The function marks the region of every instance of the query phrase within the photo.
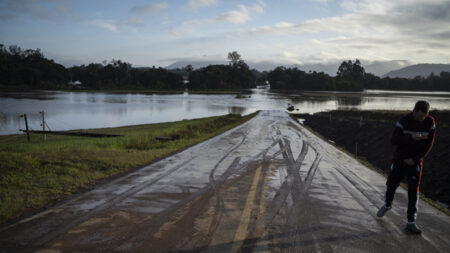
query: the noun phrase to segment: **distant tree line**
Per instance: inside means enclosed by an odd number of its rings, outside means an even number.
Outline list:
[[[269,72],[268,71],[267,80],[269,81],[271,89],[278,90],[336,90],[336,86],[334,78],[322,72],[318,73],[317,72],[307,73],[297,68],[287,68],[280,66]]]
[[[323,72],[310,72],[308,73],[297,68],[290,68],[278,67],[268,73],[267,78],[272,89],[285,90],[309,90],[332,91],[360,91],[364,89],[364,87],[361,81],[365,73],[365,71],[358,60],[354,61],[356,62],[348,61],[342,63],[339,68],[336,77],[333,77]]]
[[[297,68],[292,68],[278,67],[267,73],[266,81],[269,81],[271,89],[280,90],[304,90],[337,91],[361,91],[365,89],[405,90],[450,91],[450,72],[442,72],[438,75],[432,74],[426,78],[419,76],[413,79],[401,78],[391,78],[387,77],[381,78],[370,73],[366,73],[359,60],[353,61],[349,60],[342,62],[338,69],[336,77],[332,77],[325,73],[321,72],[310,72],[308,73]]]
[[[22,89],[66,89],[76,87],[68,83],[71,81],[81,81],[81,88],[90,89],[144,89],[167,90],[175,90],[184,88],[183,79],[181,75],[171,72],[163,68],[134,68],[128,63],[118,60],[113,60],[108,63],[106,61],[102,63],[92,63],[88,65],[74,66],[70,68],[66,68],[62,65],[56,63],[52,60],[45,58],[39,49],[34,50],[30,49],[24,50],[17,46],[9,46],[7,49],[4,45],[0,45],[0,88],[13,90]]]
[[[32,49],[22,50],[19,46],[12,45],[7,48],[2,44],[0,44],[0,86],[7,88],[23,89],[28,88],[41,89],[64,88],[69,80],[69,72],[64,66],[56,63],[52,60],[45,58],[39,49],[33,50]]]
[[[0,43],[0,89],[65,89],[77,87],[68,83],[79,80],[83,89],[137,89],[176,90],[187,88],[195,90],[234,89],[247,89],[270,82],[271,89],[283,90],[360,91],[364,89],[407,90],[425,90],[450,91],[450,72],[443,72],[438,75],[432,74],[425,78],[419,76],[413,79],[399,78],[381,78],[369,73],[366,73],[359,60],[342,62],[337,71],[337,75],[334,77],[322,72],[306,72],[296,68],[286,68],[281,66],[269,71],[260,72],[250,68],[236,51],[231,52],[227,55],[230,63],[226,65],[212,65],[194,70],[190,64],[183,68],[172,70],[167,70],[163,68],[140,68],[132,67],[130,63],[119,60],[113,60],[109,62],[94,63],[66,68],[50,59],[45,58],[39,49],[34,50],[30,49],[24,50],[14,45],[6,47]],[[183,80],[189,80],[189,84],[184,84]]]
[[[183,80],[182,76],[171,72],[163,68],[133,68],[129,63],[118,60],[112,60],[112,62],[100,64],[92,63],[86,66],[87,65],[76,66],[69,68],[70,75],[72,80],[80,80],[84,87],[92,89],[141,89],[164,90],[178,90],[183,88]]]
[[[193,66],[189,64],[184,67],[180,68],[180,67],[168,70],[171,72],[182,76],[184,80],[188,80],[189,78],[190,73],[193,71]]]
[[[365,89],[397,90],[430,91],[450,91],[450,72],[441,72],[438,76],[432,73],[427,77],[417,76],[413,79],[401,78],[388,78],[390,77],[381,78],[372,74],[366,74],[364,81],[364,85]]]

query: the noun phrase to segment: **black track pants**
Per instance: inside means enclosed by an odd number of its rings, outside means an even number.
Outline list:
[[[395,192],[401,181],[405,177],[407,178],[408,188],[408,201],[407,218],[409,222],[413,222],[416,218],[418,206],[419,189],[421,176],[422,172],[422,163],[411,166],[408,165],[401,160],[397,161],[393,161],[390,167],[386,184],[385,201],[386,206],[391,206],[393,201]]]

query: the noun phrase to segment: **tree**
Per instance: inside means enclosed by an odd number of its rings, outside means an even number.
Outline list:
[[[355,62],[353,65],[352,70],[352,74],[351,74],[354,81],[362,81],[364,79],[365,71],[365,70],[361,65],[360,61],[357,58]]]
[[[8,89],[55,89],[67,87],[66,86],[69,79],[69,74],[66,68],[50,59],[45,58],[39,49],[34,50],[30,49],[23,50],[19,47],[15,45],[10,45],[8,48],[2,44],[0,47],[0,85]]]
[[[185,66],[185,70],[189,73],[191,73],[193,70],[193,66],[191,64],[187,64],[189,65]]]
[[[230,60],[230,65],[234,65],[233,66],[239,63],[240,60],[241,62],[241,56],[235,51],[231,51],[233,52],[229,52],[228,55],[227,59]]]
[[[354,64],[351,60],[345,61],[343,61],[339,67],[337,72],[337,76],[348,81],[361,81],[364,79],[365,71],[360,62],[357,58]]]
[[[256,86],[255,77],[252,72],[244,62],[242,66],[240,63],[235,63],[237,64],[232,66],[228,65],[211,65],[192,71],[189,77],[189,83],[188,88],[196,90],[213,89],[225,90],[234,89],[244,89],[253,88]]]

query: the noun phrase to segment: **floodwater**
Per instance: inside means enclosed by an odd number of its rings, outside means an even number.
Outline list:
[[[0,93],[0,135],[19,133],[19,129],[25,129],[24,119],[19,116],[26,112],[30,128],[35,130],[42,129],[42,116],[39,111],[45,111],[45,119],[48,126],[51,130],[60,130],[98,128],[173,121],[234,113],[245,115],[260,110],[281,110],[286,109],[288,103],[294,105],[300,113],[312,113],[334,109],[383,110],[410,110],[417,100],[424,99],[429,101],[433,109],[450,109],[450,92],[408,92],[369,90],[362,92],[314,92],[302,94],[284,94],[271,92],[267,89],[252,89],[252,94],[248,94],[246,98],[238,98],[230,94],[210,95],[185,93],[181,94],[119,94],[80,92],[58,92],[50,91],[40,92]]]

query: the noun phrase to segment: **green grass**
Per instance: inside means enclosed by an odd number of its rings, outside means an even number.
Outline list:
[[[57,202],[75,193],[84,191],[105,180],[125,173],[133,169],[138,168],[210,138],[243,123],[253,117],[256,113],[244,116],[236,115],[228,115],[174,122],[151,124],[87,130],[91,132],[123,134],[127,136],[112,138],[97,138],[51,135],[47,135],[47,141],[42,141],[42,135],[31,134],[31,142],[27,142],[25,135],[0,136],[0,223],[10,220]],[[179,138],[173,141],[165,142],[155,140],[155,136],[169,136]]]

